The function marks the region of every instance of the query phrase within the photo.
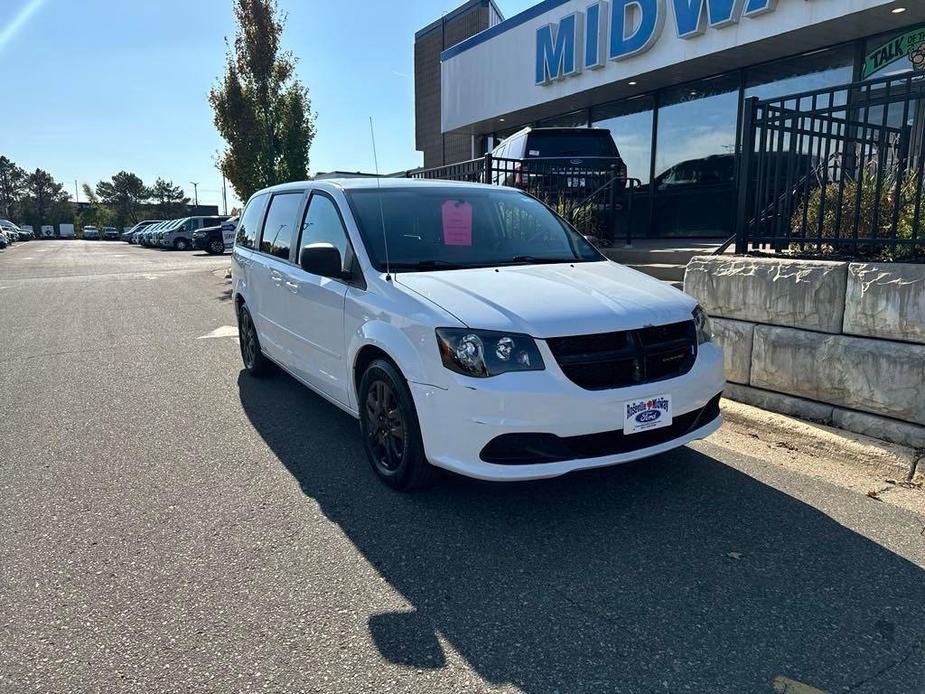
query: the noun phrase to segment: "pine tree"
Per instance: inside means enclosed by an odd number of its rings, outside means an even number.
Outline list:
[[[37,169],[26,177],[25,188],[25,195],[22,202],[23,209],[22,218],[36,230],[45,224],[52,224],[56,225],[62,222],[70,221],[73,217],[73,212],[70,202],[70,198],[63,185],[55,180],[49,173],[41,169]]]
[[[25,189],[27,176],[25,171],[5,156],[0,156],[0,218],[11,220],[21,212],[21,204]]]
[[[173,182],[158,178],[148,191],[148,196],[153,202],[155,206],[155,214],[157,218],[166,220],[179,216],[185,209],[190,200],[185,194],[182,188],[173,184]]]
[[[150,195],[141,178],[134,174],[123,170],[114,175],[110,181],[100,181],[96,186],[96,193],[103,204],[111,207],[115,214],[116,226],[120,228],[138,222],[138,208]]]

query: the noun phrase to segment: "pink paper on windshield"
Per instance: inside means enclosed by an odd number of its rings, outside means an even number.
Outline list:
[[[443,243],[448,246],[472,246],[472,207],[470,203],[461,201],[449,200],[442,205]]]

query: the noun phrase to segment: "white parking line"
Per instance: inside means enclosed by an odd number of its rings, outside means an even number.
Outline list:
[[[238,338],[238,329],[234,326],[223,326],[218,328],[210,333],[198,338],[200,340],[206,339],[227,338]]]
[[[801,682],[792,679],[781,675],[774,678],[772,685],[773,690],[779,694],[828,694],[824,691]]]

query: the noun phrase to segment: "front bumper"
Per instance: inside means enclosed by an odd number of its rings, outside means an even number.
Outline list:
[[[431,464],[471,477],[487,480],[528,480],[555,477],[574,471],[624,463],[656,455],[709,435],[718,429],[722,422],[721,415],[709,416],[711,403],[725,387],[722,352],[713,342],[701,345],[695,364],[687,374],[668,380],[613,390],[587,391],[571,382],[561,371],[545,343],[537,341],[547,367],[545,371],[512,373],[488,379],[474,379],[456,375],[449,389],[418,383],[410,383],[420,424],[426,455]],[[671,394],[674,420],[690,424],[673,431],[677,436],[668,440],[643,434],[629,435],[624,442],[611,448],[615,452],[595,457],[553,458],[548,462],[501,464],[483,460],[483,450],[500,436],[542,434],[578,442],[576,450],[595,451],[584,443],[608,437],[623,427],[624,402],[665,394]],[[641,447],[634,448],[632,436],[638,436]]]

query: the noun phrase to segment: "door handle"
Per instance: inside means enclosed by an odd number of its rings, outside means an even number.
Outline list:
[[[299,284],[295,282],[287,281],[284,283],[291,293],[298,293],[299,288]]]
[[[282,283],[283,279],[282,275],[277,271],[271,269],[270,274],[271,281],[278,286]]]

